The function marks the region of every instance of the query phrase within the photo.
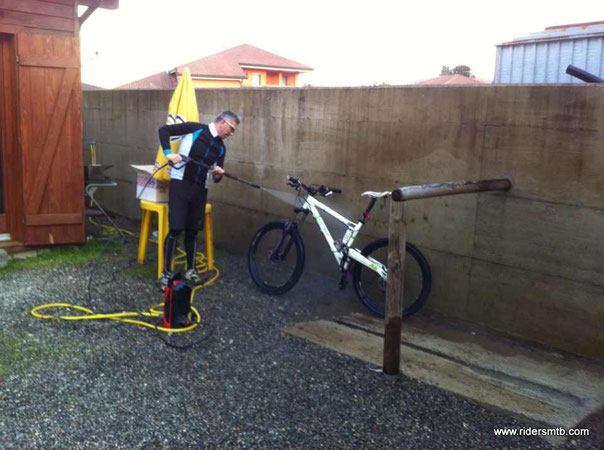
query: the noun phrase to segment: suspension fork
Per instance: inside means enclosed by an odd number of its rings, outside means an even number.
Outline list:
[[[282,232],[281,238],[276,246],[275,250],[271,256],[271,259],[275,261],[283,260],[286,258],[293,243],[293,239],[291,238],[290,233],[296,233],[295,223],[291,222],[287,222]],[[285,249],[283,247],[285,243]]]
[[[281,238],[272,255],[271,256],[271,260],[284,260],[287,256],[294,242],[290,235],[296,234],[301,238],[300,231],[301,226],[297,226],[299,221],[302,226],[310,212],[308,209],[301,207],[294,207],[294,215],[291,221],[285,221],[285,226],[283,230]],[[300,221],[299,217],[300,213],[304,215]],[[284,250],[282,248],[285,242],[286,244]]]
[[[291,248],[294,243],[294,239],[291,235],[298,234],[299,236],[299,228],[296,221],[292,220],[293,221],[286,221],[282,233],[281,237],[274,249],[271,255],[271,260],[278,261],[285,260]],[[304,211],[306,214],[308,213]]]

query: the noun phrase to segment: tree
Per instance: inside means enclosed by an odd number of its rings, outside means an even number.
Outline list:
[[[460,65],[456,66],[452,69],[451,70],[449,66],[444,65],[442,67],[440,75],[449,75],[458,74],[471,78],[473,77],[470,67],[465,65]]]
[[[457,65],[453,70],[453,74],[458,74],[471,78],[472,76],[470,67],[465,65]]]

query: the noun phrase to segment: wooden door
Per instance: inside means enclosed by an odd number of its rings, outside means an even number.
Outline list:
[[[24,244],[36,245],[85,242],[84,217],[84,192],[82,142],[79,38],[50,35],[18,34],[18,83],[20,114],[20,132],[22,156]]]
[[[21,241],[21,220],[22,212],[21,189],[21,175],[18,139],[17,97],[16,76],[17,68],[15,48],[15,34],[0,33],[0,175],[1,179],[0,196],[0,234],[4,240],[9,235],[11,240]]]
[[[4,237],[8,232],[6,208],[6,176],[3,174],[7,171],[5,151],[6,146],[4,142],[4,134],[3,130],[5,123],[5,115],[2,111],[0,114],[0,238]],[[3,56],[4,54],[4,36],[0,35],[0,103],[4,105],[6,103],[5,98],[6,89],[4,85],[4,77],[5,64]]]

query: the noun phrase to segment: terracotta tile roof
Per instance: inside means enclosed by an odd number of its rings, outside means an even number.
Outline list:
[[[421,81],[415,84],[422,85],[439,85],[446,84],[444,85],[455,84],[489,84],[489,82],[475,78],[469,78],[465,76],[458,74],[451,75],[444,75],[434,78]]]
[[[174,89],[177,84],[177,80],[176,75],[165,72],[161,72],[120,86],[119,86],[114,89]]]
[[[241,66],[259,66],[265,68],[278,68],[305,71],[314,70],[310,67],[296,62],[258,48],[248,44],[243,44],[238,46],[177,67],[176,69],[179,74],[183,72],[184,66],[189,67],[192,76],[206,76],[245,79],[246,76]]]
[[[255,66],[270,69],[287,69],[295,71],[309,71],[313,68],[296,62],[247,44],[243,44],[238,46],[177,67],[175,71],[163,72],[119,86],[115,89],[173,89],[177,83],[176,75],[180,76],[183,72],[184,68],[188,67],[192,77],[209,77],[242,80],[247,78],[241,66]]]

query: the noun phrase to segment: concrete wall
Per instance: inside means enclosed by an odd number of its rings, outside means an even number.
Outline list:
[[[604,357],[604,86],[529,85],[525,86],[495,86],[205,90],[196,92],[202,121],[209,122],[224,108],[240,113],[244,121],[227,144],[227,170],[268,187],[287,191],[285,176],[291,174],[309,182],[322,183],[342,188],[344,193],[326,201],[350,218],[358,218],[368,201],[359,195],[366,190],[388,190],[403,185],[512,176],[515,188],[507,193],[481,193],[413,201],[408,203],[408,239],[418,245],[430,261],[433,271],[433,290],[425,309],[429,313],[468,321],[486,328],[580,354]],[[116,165],[110,174],[119,181],[119,188],[107,189],[103,200],[109,209],[139,219],[131,163],[152,164],[157,148],[157,129],[164,121],[171,93],[164,91],[94,91],[84,93],[84,139],[96,140],[100,163]],[[290,214],[291,208],[264,193],[226,179],[211,189],[217,245],[244,253],[255,230],[269,220]],[[338,277],[332,258],[314,224],[305,227],[309,256],[306,268],[323,267]],[[387,234],[389,204],[383,202],[377,205],[358,245]]]

